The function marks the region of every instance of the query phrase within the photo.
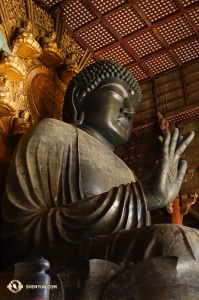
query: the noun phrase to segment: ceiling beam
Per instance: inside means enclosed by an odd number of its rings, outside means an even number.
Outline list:
[[[77,29],[73,30],[73,35],[75,35],[80,32],[86,29],[92,25],[96,23],[98,23],[106,21],[108,17],[114,14],[122,9],[123,9],[130,6],[130,4],[128,3],[124,4],[123,4],[108,12],[103,15],[101,15],[98,11],[93,5],[91,7],[89,4],[89,7],[91,10],[96,16],[95,21],[93,21],[93,20],[81,26]],[[85,2],[85,0],[84,0],[84,4]]]
[[[185,120],[183,120],[176,122],[177,126],[185,125],[193,122],[198,122],[199,117],[197,115],[195,116]],[[198,136],[199,134],[199,130],[197,131],[195,131],[195,136]]]
[[[183,188],[182,194],[188,193],[186,194],[192,194],[196,193],[199,194],[199,188],[195,188],[195,189],[184,190]]]
[[[199,30],[198,28],[188,13],[188,10],[186,10],[179,0],[173,0],[173,1],[178,8],[183,14],[186,19],[192,28],[195,32],[195,33],[199,35]]]
[[[174,49],[186,43],[189,43],[195,40],[199,39],[199,36],[195,35],[194,36],[190,36],[185,39],[178,42],[168,47],[168,49],[163,48],[152,54],[149,54],[140,59],[141,60],[139,61],[144,63],[148,58],[156,57],[155,56],[163,54],[170,51],[171,50],[176,50]],[[137,63],[132,63],[125,66],[129,68],[134,66],[138,64],[139,62],[135,62]]]
[[[185,121],[185,119],[189,119],[189,113],[192,113],[193,116],[198,116],[199,114],[199,106],[196,106],[196,103],[192,103],[188,105],[178,108],[174,110],[169,111],[165,113],[164,114],[164,118],[165,118],[169,121],[171,120],[175,122],[180,122],[178,121],[177,121],[179,117],[182,117]],[[155,115],[154,117],[153,117],[134,123],[134,129],[140,129],[143,127],[149,127],[153,125],[156,121]]]
[[[153,24],[151,22],[144,12],[143,12],[137,4],[133,5],[133,7],[144,21],[151,29],[154,34],[162,44],[165,48],[165,49],[169,49],[169,45],[165,39],[161,34],[157,28],[156,27],[152,27]],[[173,50],[169,50],[170,55],[172,56],[176,63],[180,66],[184,65],[183,64],[179,57],[177,55]]]
[[[190,164],[187,166],[187,172],[190,170],[194,170],[198,168],[199,166],[199,162],[194,162],[196,163]],[[190,191],[190,193],[191,193],[191,192]]]
[[[164,17],[157,21],[153,23],[151,23],[147,16],[144,13],[139,7],[137,4],[131,6],[136,10],[137,14],[139,10],[139,14],[142,18],[143,15],[144,19],[144,21],[149,28],[155,28],[179,16],[182,16],[184,12],[180,11],[175,12],[172,14],[168,16]],[[104,14],[101,17],[97,18],[97,22],[98,22],[102,21],[108,17],[113,15],[114,14],[118,11],[127,7],[129,7],[132,5],[129,3],[125,3],[127,4],[123,4]],[[75,34],[83,30],[88,27],[89,27],[89,23],[86,24],[76,30],[73,31],[73,34]],[[198,3],[190,6],[187,10],[187,11],[194,8],[199,7],[199,3]],[[129,38],[135,34],[133,33],[128,36]],[[140,29],[138,33],[142,32],[143,29]],[[69,1],[71,0],[66,0]]]
[[[137,63],[140,63],[141,67],[143,68],[145,72],[149,75],[149,77],[153,78],[154,77],[154,73],[144,64],[141,62],[140,62],[140,58],[136,52],[124,41],[123,40],[121,44],[123,45],[123,46],[130,54]]]

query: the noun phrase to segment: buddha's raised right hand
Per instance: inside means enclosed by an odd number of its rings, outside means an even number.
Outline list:
[[[172,133],[166,133],[162,145],[160,153],[160,157],[156,165],[151,173],[147,179],[143,182],[143,186],[145,194],[147,201],[147,209],[149,210],[158,208],[166,206],[173,201],[179,192],[187,167],[187,162],[184,160],[180,160],[180,157],[194,137],[194,132],[188,132],[181,140],[179,135],[179,131],[176,127]]]

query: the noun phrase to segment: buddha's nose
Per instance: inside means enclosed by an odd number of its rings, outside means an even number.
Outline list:
[[[124,107],[120,109],[120,113],[122,113],[125,117],[126,118],[129,120],[133,117],[133,113],[134,114],[132,109],[130,108],[124,108]]]

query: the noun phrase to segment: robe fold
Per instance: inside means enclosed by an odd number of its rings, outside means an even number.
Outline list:
[[[22,261],[34,261],[42,256],[49,260],[52,266],[60,266],[86,259],[102,259],[114,262],[138,262],[161,256],[186,256],[199,262],[199,231],[187,227],[170,224],[165,224],[149,226],[149,220],[144,193],[140,184],[132,172],[108,147],[85,132],[78,129],[73,125],[66,124],[54,119],[45,119],[30,129],[21,139],[14,154],[7,177],[6,189],[2,204],[3,224],[2,235],[7,256],[11,264]]]
[[[21,139],[16,150],[7,176],[6,189],[2,205],[4,223],[2,233],[6,249],[12,262],[35,259],[41,256],[48,258],[54,250],[64,244],[69,251],[87,240],[100,235],[109,235],[123,229],[130,230],[144,226],[149,224],[145,198],[141,185],[132,172],[108,147],[85,132],[72,125],[64,123],[54,119],[45,119],[30,129]]]

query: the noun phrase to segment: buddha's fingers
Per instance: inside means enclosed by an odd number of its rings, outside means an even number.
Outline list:
[[[163,141],[161,145],[160,154],[160,158],[159,158],[160,160],[163,159],[167,158],[169,154],[169,152],[168,152],[171,136],[172,135],[168,132],[167,132],[164,137]]]
[[[187,133],[183,138],[177,145],[174,155],[174,163],[177,163],[181,155],[185,150],[190,143],[193,139],[195,135],[196,134],[192,131],[191,131]]]
[[[172,159],[173,159],[176,148],[177,142],[178,144],[179,135],[179,131],[176,127],[172,132],[171,134],[171,138],[169,148],[169,158]]]

